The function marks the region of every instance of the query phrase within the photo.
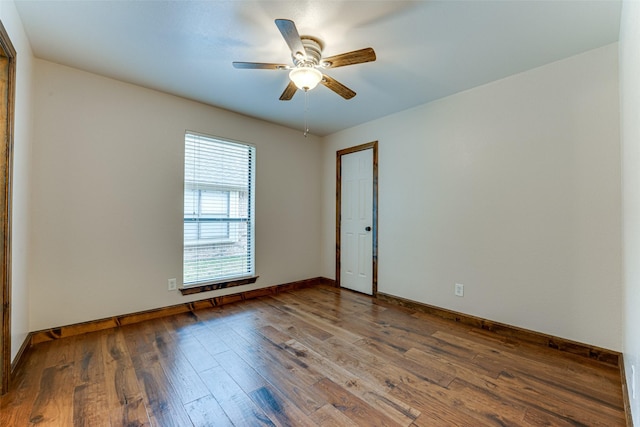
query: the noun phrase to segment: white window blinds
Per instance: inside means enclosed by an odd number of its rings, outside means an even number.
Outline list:
[[[185,286],[226,281],[255,275],[254,246],[254,201],[255,147],[245,144],[227,141],[192,133],[185,134],[184,204],[184,229],[183,282]]]

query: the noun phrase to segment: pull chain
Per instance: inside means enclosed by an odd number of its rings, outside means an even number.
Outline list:
[[[309,100],[308,90],[304,90],[305,96],[304,117],[304,132],[303,134],[305,138],[306,138],[309,132],[308,123]]]

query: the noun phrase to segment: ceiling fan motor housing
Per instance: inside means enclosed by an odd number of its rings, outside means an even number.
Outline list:
[[[297,57],[294,55],[291,56],[296,67],[315,67],[319,65],[321,59],[323,47],[322,43],[317,39],[313,38],[309,36],[301,36],[301,40],[306,52],[306,57]]]

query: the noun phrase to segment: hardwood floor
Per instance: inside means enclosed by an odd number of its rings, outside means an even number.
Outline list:
[[[386,303],[362,295],[325,286],[320,286],[203,310],[34,345],[19,369],[11,391],[1,398],[0,425],[5,426],[274,426],[620,426],[625,424],[619,369],[586,358],[527,344]]]

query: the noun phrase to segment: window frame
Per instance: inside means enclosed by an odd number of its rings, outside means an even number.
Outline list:
[[[183,157],[183,234],[182,285],[179,290],[184,295],[255,283],[259,277],[255,273],[256,258],[255,251],[255,187],[256,165],[256,148],[253,144],[187,130],[184,135]],[[248,154],[248,174],[246,209],[246,217],[230,217],[231,201],[233,189],[218,189],[212,184],[211,188],[187,179],[187,159],[189,137],[206,139],[213,143],[226,144],[237,147],[245,147],[250,150]],[[244,253],[248,260],[247,274],[217,278],[211,278],[193,282],[185,282],[185,248],[201,245],[217,246],[232,245],[237,242],[229,226],[234,222],[245,222],[247,227],[246,238],[247,249]],[[226,192],[227,200],[226,208],[227,212],[227,218],[208,218],[202,213],[204,209],[202,205],[202,191],[217,191]],[[201,225],[211,222],[228,222],[227,238],[203,240],[196,239],[192,241],[186,240],[186,226],[189,222],[196,223],[197,231],[197,237],[201,236]],[[191,215],[185,213],[185,199],[186,193],[189,189],[197,192],[197,212]]]

